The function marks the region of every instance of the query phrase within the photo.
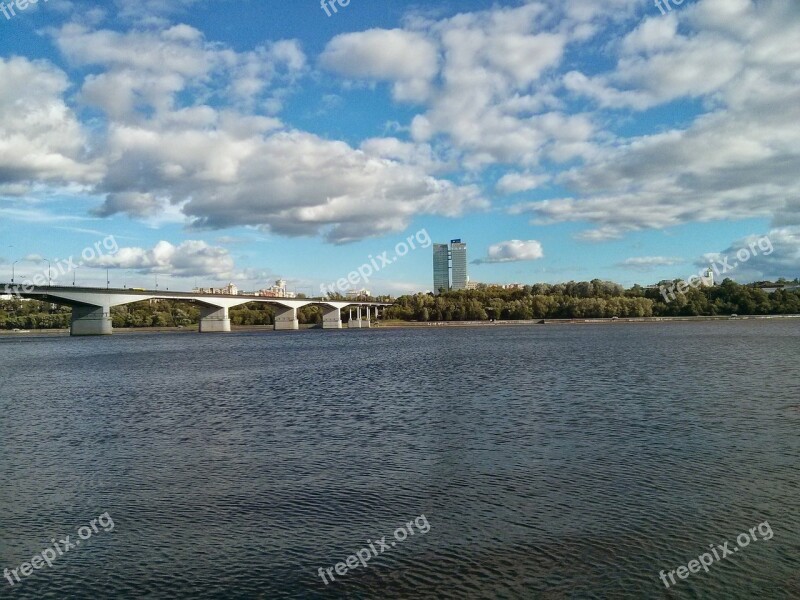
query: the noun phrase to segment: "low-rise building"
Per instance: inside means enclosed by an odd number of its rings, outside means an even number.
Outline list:
[[[269,288],[258,291],[255,295],[260,297],[281,298],[291,299],[292,298],[296,298],[296,293],[287,291],[287,283],[284,279],[277,280],[275,285]]]
[[[192,291],[197,294],[218,295],[239,295],[239,291],[237,286],[233,283],[229,283],[228,285],[222,288],[194,288]]]

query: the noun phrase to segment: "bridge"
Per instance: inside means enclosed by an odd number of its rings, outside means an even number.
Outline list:
[[[36,286],[13,284],[0,284],[0,293],[62,305],[70,306],[72,310],[70,334],[74,336],[86,336],[109,335],[113,334],[111,307],[118,306],[149,300],[179,300],[196,303],[200,308],[199,332],[204,333],[231,332],[229,308],[255,302],[273,305],[275,312],[274,330],[299,330],[298,309],[313,305],[322,307],[323,318],[322,329],[343,329],[341,310],[348,308],[356,313],[356,317],[348,322],[348,328],[371,328],[371,313],[374,308],[377,318],[379,308],[392,305],[384,303],[359,301],[334,301],[326,299],[294,299],[244,295],[205,294],[149,290],[86,288],[82,287]]]

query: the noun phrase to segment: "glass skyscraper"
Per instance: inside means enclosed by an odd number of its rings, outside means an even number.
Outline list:
[[[467,287],[468,276],[467,271],[467,245],[459,239],[451,240],[450,250],[452,266],[452,276],[450,290],[465,290]]]
[[[449,249],[447,244],[433,244],[433,267],[434,293],[438,294],[442,291],[446,292],[450,290],[449,277]]]
[[[459,239],[451,240],[450,247],[446,244],[433,244],[433,251],[434,292],[438,294],[443,291],[467,289],[468,278],[467,273],[467,246]]]

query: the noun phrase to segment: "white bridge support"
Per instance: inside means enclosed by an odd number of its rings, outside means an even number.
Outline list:
[[[111,335],[113,331],[112,324],[112,319],[110,313],[110,306],[76,305],[72,307],[72,312],[70,332],[71,336],[90,336]]]
[[[297,314],[297,308],[293,307],[275,306],[275,319],[274,328],[276,331],[299,330],[299,322]]]
[[[210,299],[204,298],[196,298],[195,301],[199,304],[200,310],[200,314],[199,333],[227,333],[231,332],[231,325],[229,313],[230,308],[248,303],[248,300],[238,300],[219,298]]]
[[[71,336],[94,336],[111,335],[113,331],[110,307],[142,300],[141,298],[124,294],[115,294],[98,292],[82,293],[71,290],[56,293],[52,288],[39,288],[44,291],[45,301],[71,306],[72,314],[70,332]]]
[[[362,307],[358,305],[355,309],[356,311],[356,318],[353,317],[353,308],[350,309],[350,316],[348,324],[348,328],[363,328],[362,315]]]
[[[323,318],[323,329],[343,329],[343,325],[341,311],[349,305],[343,302],[331,302],[322,306]]]
[[[200,314],[199,333],[226,333],[231,332],[231,324],[229,316],[229,311],[227,307],[209,306],[200,306]]]

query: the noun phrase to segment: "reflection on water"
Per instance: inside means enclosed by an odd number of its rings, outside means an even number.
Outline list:
[[[115,522],[114,532],[97,535],[13,588],[1,579],[0,598],[629,598],[656,597],[795,598],[800,596],[798,499],[800,322],[774,321],[539,327],[234,334],[221,336],[141,335],[95,339],[0,337],[0,568],[14,568],[106,510]],[[666,591],[658,576],[765,520],[776,534]],[[326,587],[317,573],[423,513],[432,527]]]

